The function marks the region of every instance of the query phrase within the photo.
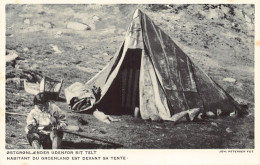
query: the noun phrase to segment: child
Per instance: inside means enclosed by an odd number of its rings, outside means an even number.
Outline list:
[[[27,135],[27,139],[34,149],[40,149],[42,145],[43,150],[44,149],[60,149],[63,135],[62,129],[63,129],[67,126],[65,114],[63,112],[57,105],[49,103],[49,100],[45,93],[40,93],[35,96],[33,101],[35,106],[31,111],[27,117],[27,125],[25,129]]]

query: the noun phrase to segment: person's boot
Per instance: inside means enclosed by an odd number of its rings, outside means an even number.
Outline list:
[[[32,140],[32,147],[35,149],[41,149],[41,147],[38,140],[34,140],[33,142]]]

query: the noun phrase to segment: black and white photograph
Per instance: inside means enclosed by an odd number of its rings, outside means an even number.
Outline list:
[[[128,150],[130,151],[146,149],[153,151],[159,149],[168,152],[182,150],[195,152],[208,149],[219,152],[253,152],[256,148],[256,142],[255,73],[256,5],[252,3],[216,3],[182,4],[167,3],[129,4],[118,3],[114,4],[83,3],[68,4],[20,3],[6,3],[4,7],[5,21],[4,34],[5,48],[3,57],[5,65],[3,75],[5,87],[3,97],[5,97],[4,120],[4,150],[9,157],[7,161],[18,160],[7,153],[24,151],[29,152],[39,151],[46,152],[56,151],[60,153],[78,151],[99,152]],[[96,156],[90,159],[100,160]],[[118,157],[113,159],[131,159]]]

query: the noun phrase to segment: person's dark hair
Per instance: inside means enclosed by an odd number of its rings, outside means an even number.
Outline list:
[[[34,98],[33,102],[35,106],[36,105],[43,104],[49,101],[49,100],[46,94],[44,93],[38,93]]]

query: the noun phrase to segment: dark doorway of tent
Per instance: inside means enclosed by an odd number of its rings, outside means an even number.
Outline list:
[[[134,113],[135,108],[138,107],[139,109],[139,87],[140,67],[141,63],[142,49],[128,49],[126,52],[125,57],[123,60],[122,64],[116,77],[103,98],[97,106],[97,108],[107,114],[118,115],[133,115]]]

